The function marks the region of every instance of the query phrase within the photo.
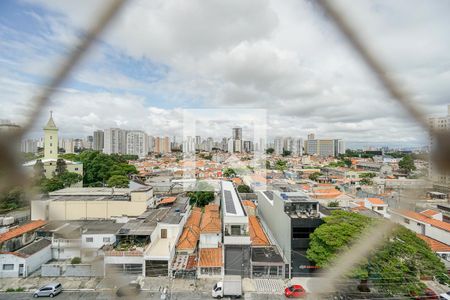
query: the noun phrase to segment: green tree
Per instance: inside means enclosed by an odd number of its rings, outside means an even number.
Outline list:
[[[125,188],[127,188],[129,185],[129,178],[123,175],[114,175],[110,177],[107,182],[108,187]]]
[[[57,176],[55,176],[49,179],[45,178],[41,181],[40,186],[41,190],[43,193],[47,193],[64,188],[64,182]]]
[[[1,194],[0,197],[0,213],[5,213],[12,210],[16,209],[25,205],[25,198],[23,190],[21,187],[13,187],[9,192]]]
[[[444,277],[445,267],[438,257],[433,253],[426,243],[419,238],[411,231],[401,226],[396,226],[391,236],[387,236],[383,245],[374,252],[347,276],[363,280],[373,280],[372,284],[379,290],[391,295],[404,295],[413,292],[418,294],[424,289],[424,285],[420,282],[420,275]],[[326,267],[332,264],[339,253],[346,251],[368,226],[375,225],[379,221],[357,213],[342,211],[334,211],[331,215],[323,219],[325,223],[318,227],[310,236],[310,242],[306,257],[321,267]]]
[[[373,181],[371,179],[367,178],[363,178],[359,181],[360,185],[372,185],[373,183]]]
[[[280,171],[285,171],[287,168],[287,161],[283,160],[277,160],[275,163],[275,169],[279,170]]]
[[[190,204],[199,207],[203,207],[213,201],[215,197],[214,194],[214,190],[213,186],[212,186],[206,182],[200,181],[196,186],[194,190],[196,191],[188,192],[187,194],[190,198]]]
[[[223,176],[227,178],[237,177],[236,176],[236,171],[234,169],[230,168],[226,168],[223,173]]]
[[[265,163],[266,170],[267,169],[271,169],[271,166],[270,161],[266,160]]]
[[[370,178],[368,179],[376,177],[376,173],[370,172],[365,172],[367,173],[363,173],[359,174],[359,178]]]
[[[63,182],[64,187],[70,187],[70,186],[79,182],[82,181],[83,177],[79,174],[74,172],[67,172],[67,171],[63,173],[59,175],[58,174],[59,179]]]
[[[67,165],[64,159],[60,158],[58,158],[56,162],[56,166],[55,173],[56,175],[60,175],[67,171]]]
[[[352,161],[349,159],[347,158],[346,157],[343,161],[345,165],[349,168],[352,166]]]
[[[250,193],[252,192],[251,188],[247,185],[243,184],[244,185],[239,185],[237,188],[238,192],[241,193]]]
[[[416,168],[414,164],[414,161],[411,155],[406,155],[399,161],[399,165],[400,169],[404,171],[405,173],[410,174],[412,170],[413,171],[417,169]]]
[[[266,154],[273,154],[274,153],[274,149],[272,148],[267,148],[266,150]]]
[[[311,174],[310,174],[308,178],[311,180],[316,181],[317,181],[319,177],[323,175],[323,174],[319,172],[315,172]]]
[[[290,156],[292,152],[287,150],[285,150],[283,149],[282,155],[283,157]]]

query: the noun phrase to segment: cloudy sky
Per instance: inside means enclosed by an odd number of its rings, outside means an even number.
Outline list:
[[[426,142],[425,133],[409,119],[398,105],[386,95],[352,50],[313,1],[301,0],[207,0],[131,0],[105,34],[99,38],[87,57],[53,99],[30,134],[38,137],[51,109],[62,136],[75,137],[90,135],[93,130],[114,127],[143,130],[152,135],[182,135],[184,109],[205,109],[205,116],[212,109],[266,109],[267,135],[272,138],[276,136],[305,136],[312,131],[319,137],[334,137],[362,143],[419,144]],[[444,115],[450,102],[450,1],[399,1],[350,1],[338,1],[349,20],[362,32],[371,46],[389,67],[392,76],[413,93],[415,102],[428,114]],[[2,0],[0,6],[0,119],[9,119],[19,124],[25,119],[31,97],[45,81],[70,48],[90,26],[102,8],[103,1],[72,1],[50,0],[24,1]],[[215,125],[203,126],[202,136],[231,136],[231,129],[225,113]]]

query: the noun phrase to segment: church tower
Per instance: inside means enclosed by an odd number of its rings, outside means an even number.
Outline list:
[[[52,111],[50,111],[50,117],[46,125],[43,129],[44,129],[44,159],[58,159],[58,129],[55,124],[52,117]]]

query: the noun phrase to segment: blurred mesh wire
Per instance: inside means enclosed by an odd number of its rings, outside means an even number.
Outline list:
[[[113,0],[106,3],[104,10],[93,25],[79,41],[61,64],[57,65],[50,80],[30,102],[31,110],[25,124],[18,131],[5,134],[0,137],[0,194],[3,194],[13,187],[19,185],[25,187],[27,191],[32,191],[33,183],[29,181],[23,172],[17,150],[11,141],[20,141],[32,127],[45,106],[58,88],[65,82],[93,44],[96,39],[111,22],[125,4],[126,0]],[[436,141],[437,146],[434,150],[431,157],[443,172],[450,172],[450,131],[438,131],[429,127],[427,119],[413,102],[410,94],[400,86],[392,77],[388,76],[389,71],[382,61],[367,45],[363,36],[359,35],[356,29],[338,8],[335,2],[328,0],[318,0],[319,4],[334,23],[336,27],[360,56],[361,60],[367,65],[369,71],[373,73],[389,96],[400,104],[410,116],[428,132]],[[342,277],[378,246],[393,229],[393,223],[386,221],[375,228],[369,228],[352,248],[337,259],[331,268],[326,271],[318,282],[311,285],[312,293],[308,298],[312,299],[320,299],[328,293],[335,291],[337,286],[341,285]],[[111,286],[116,286],[124,282],[119,274],[113,273],[109,279]]]

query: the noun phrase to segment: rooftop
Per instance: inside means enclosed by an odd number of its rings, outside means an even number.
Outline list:
[[[220,247],[218,248],[201,248],[199,251],[199,256],[198,267],[221,267],[223,266],[222,253],[222,248]]]
[[[434,252],[450,252],[450,245],[448,245],[439,241],[436,240],[420,234],[417,234],[418,237],[425,241]]]
[[[405,217],[410,218],[423,223],[426,223],[434,227],[450,232],[450,223],[448,223],[434,219],[431,218],[419,213],[413,212],[415,211],[393,209],[392,212],[395,213],[399,214]]]
[[[42,220],[37,220],[12,229],[4,233],[0,234],[0,243],[11,239],[22,235],[31,231],[33,231],[47,224],[47,222]]]
[[[371,204],[376,205],[384,205],[386,204],[382,199],[378,198],[369,198],[367,199]]]
[[[245,210],[244,210],[240,199],[236,191],[232,182],[227,181],[223,181],[221,182],[222,186],[222,199],[224,211],[225,216],[246,216]]]
[[[34,254],[45,248],[50,245],[51,245],[51,241],[47,239],[39,239],[41,240],[37,240],[16,251],[18,253],[25,256],[29,256]]]
[[[256,216],[248,216],[249,220],[250,228],[249,227],[251,244],[253,246],[266,246],[270,245],[270,243],[258,219]]]
[[[251,252],[251,256],[252,262],[273,263],[284,263],[283,260],[276,247],[272,246],[273,247],[253,247]]]

